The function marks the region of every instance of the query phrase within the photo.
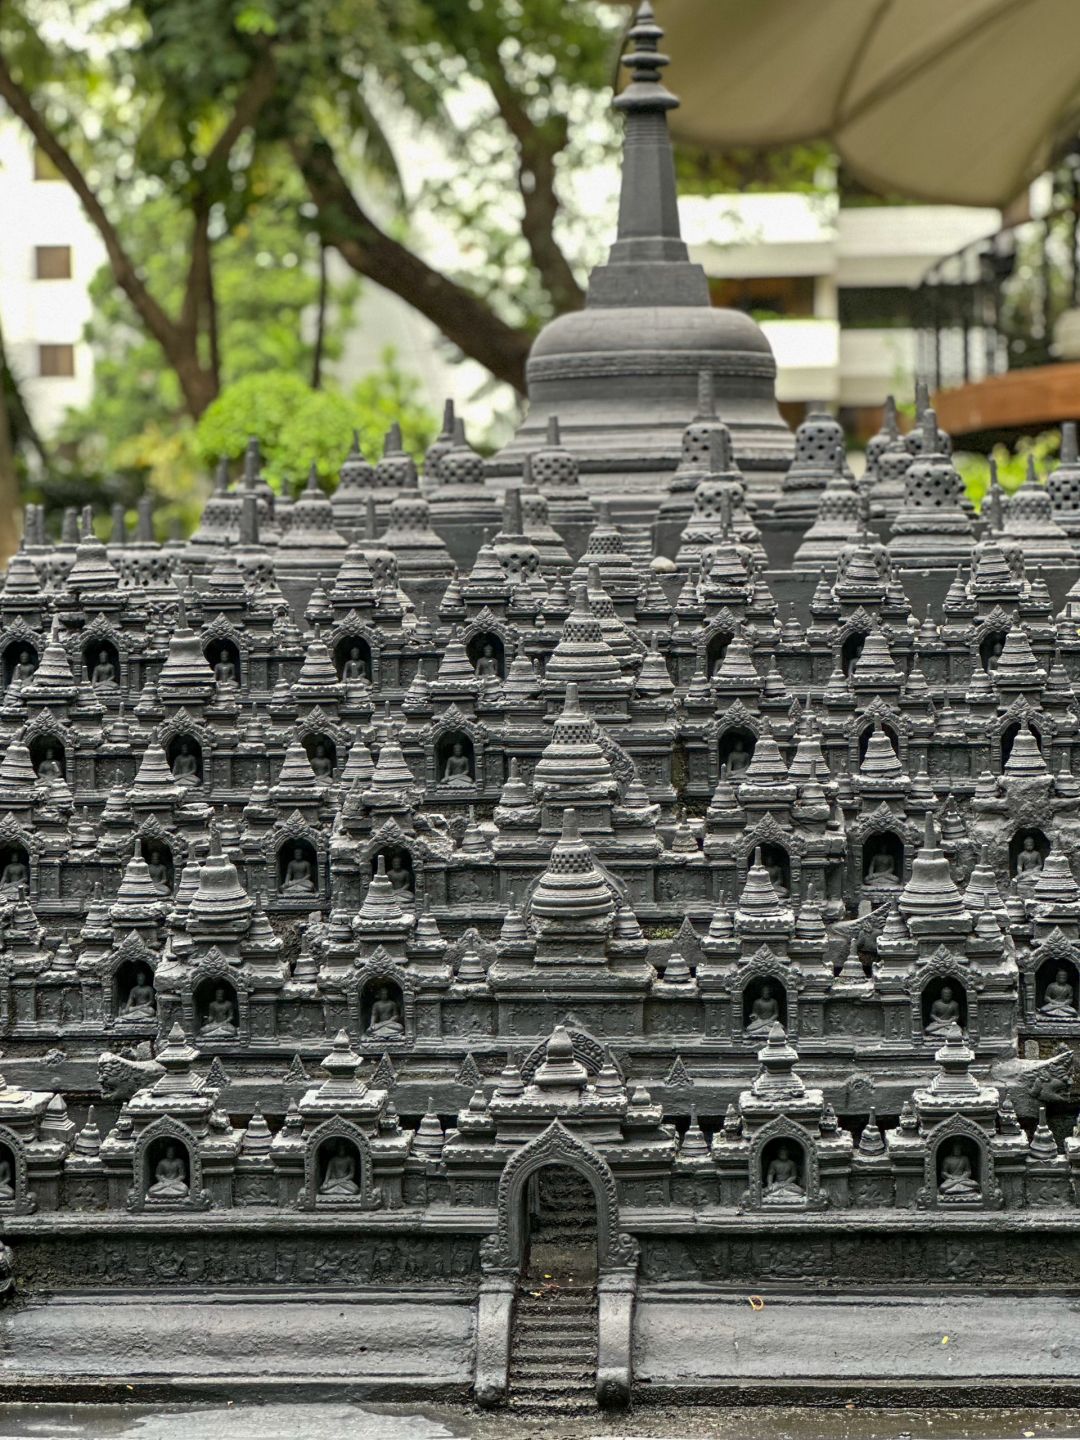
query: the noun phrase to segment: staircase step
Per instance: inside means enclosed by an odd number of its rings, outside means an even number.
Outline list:
[[[595,1385],[595,1377],[579,1377],[553,1380],[550,1376],[534,1376],[530,1375],[516,1379],[513,1384],[514,1391],[518,1393],[536,1395],[548,1394],[561,1395],[581,1394],[591,1392]]]
[[[595,1350],[595,1334],[583,1332],[568,1333],[560,1329],[558,1333],[547,1331],[531,1332],[527,1335],[520,1336],[523,1344],[515,1345],[515,1350],[535,1355],[541,1354],[555,1358],[562,1353],[577,1355]]]
[[[515,1360],[511,1367],[511,1379],[514,1386],[520,1385],[522,1381],[534,1379],[541,1380],[550,1389],[559,1392],[568,1387],[571,1382],[582,1381],[590,1385],[595,1382],[595,1362],[590,1362],[584,1358],[576,1363],[554,1364],[539,1358]]]

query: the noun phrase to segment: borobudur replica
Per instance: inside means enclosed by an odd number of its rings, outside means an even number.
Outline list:
[[[1080,1155],[1072,1065],[1080,1029],[1080,587],[1080,474],[1069,430],[1057,474],[973,513],[924,393],[914,431],[901,436],[891,408],[855,482],[833,419],[811,414],[787,449],[775,434],[771,355],[748,321],[713,312],[678,235],[656,25],[644,6],[632,31],[621,235],[591,296],[606,312],[561,320],[537,345],[544,423],[487,464],[452,413],[419,474],[395,431],[375,464],[354,448],[329,499],[313,479],[292,504],[269,489],[254,440],[235,484],[225,468],[191,540],[156,543],[145,507],[133,536],[117,515],[108,545],[71,513],[54,544],[34,507],[0,593],[0,1028],[0,1198],[5,1386],[77,1388],[335,1384],[368,1394],[465,1394],[522,1409],[797,1386],[962,1385],[964,1395],[1076,1377],[1066,1300],[1080,1277]],[[606,350],[603,404],[582,465],[558,413],[557,339],[572,328]],[[605,458],[655,524],[621,516],[598,482]],[[641,443],[645,381],[666,423]],[[938,1342],[963,1320],[977,1332],[966,1349]]]

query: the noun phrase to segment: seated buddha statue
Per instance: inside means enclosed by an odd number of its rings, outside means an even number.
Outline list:
[[[56,756],[56,752],[52,747],[48,747],[38,767],[38,775],[41,780],[58,780],[63,779],[63,771]]]
[[[1029,835],[1024,837],[1021,847],[1016,860],[1016,875],[1020,878],[1028,877],[1036,878],[1043,867],[1043,858],[1036,848],[1034,838]]]
[[[479,679],[499,679],[498,663],[492,643],[485,643],[476,662],[475,673]]]
[[[327,753],[326,746],[319,742],[314,748],[314,752],[310,759],[310,764],[312,771],[317,778],[327,778],[331,776],[333,771],[333,763]]]
[[[175,778],[182,783],[193,785],[197,785],[201,783],[198,773],[198,761],[186,742],[182,742],[172,763],[172,772]]]
[[[359,1186],[356,1180],[356,1167],[354,1158],[347,1144],[343,1139],[339,1139],[335,1151],[329,1158],[321,1185],[318,1193],[323,1196],[334,1197],[350,1197],[359,1194]]]
[[[929,1021],[923,1030],[926,1036],[944,1039],[951,1025],[961,1023],[961,1013],[959,1004],[955,998],[951,987],[947,985],[942,987],[939,997],[931,1004]]]
[[[234,1011],[232,1002],[227,996],[224,987],[218,987],[207,1007],[207,1014],[199,1033],[202,1038],[216,1037],[225,1038],[234,1038],[237,1033],[237,1027],[234,1021]]]
[[[0,875],[0,888],[27,885],[29,877],[27,867],[19,857],[18,852],[9,852],[9,858]]]
[[[11,1163],[5,1158],[0,1156],[0,1200],[13,1200],[15,1195]]]
[[[305,858],[303,849],[298,846],[294,848],[292,857],[286,866],[282,888],[282,894],[305,895],[315,894],[311,863]]]
[[[399,892],[399,900],[405,899],[407,895],[411,896],[415,888],[413,875],[408,863],[407,857],[401,852],[396,852],[391,858],[386,869],[387,876],[394,890]]]
[[[768,1166],[763,1193],[763,1198],[774,1203],[790,1203],[802,1201],[805,1197],[805,1190],[799,1183],[799,1170],[788,1145],[781,1145],[775,1157]]]
[[[180,1200],[188,1198],[189,1188],[186,1178],[186,1168],[175,1144],[170,1143],[167,1147],[165,1153],[155,1167],[154,1180],[147,1192],[149,1198],[164,1200]]]
[[[873,855],[867,868],[866,877],[868,882],[880,884],[886,883],[899,884],[894,861],[891,855],[884,851],[880,851]]]
[[[440,783],[452,787],[464,787],[471,786],[473,782],[470,761],[465,752],[465,748],[462,742],[456,740],[453,744],[445,765]]]
[[[991,646],[987,656],[985,667],[986,671],[991,674],[997,669],[1003,650],[1003,643],[999,640],[995,640]]]
[[[773,986],[767,982],[762,985],[759,997],[752,1002],[750,1017],[745,1032],[749,1037],[766,1037],[773,1024],[780,1019],[780,1009],[778,1001],[775,997]]]
[[[234,685],[236,681],[236,667],[228,652],[223,650],[219,655],[214,667],[214,677],[217,685]]]
[[[960,1141],[954,1141],[942,1159],[939,1192],[942,1196],[957,1198],[969,1197],[979,1194],[980,1187],[972,1172],[971,1162]]]
[[[1046,988],[1043,1004],[1039,1008],[1039,1015],[1049,1020],[1076,1020],[1078,1016],[1075,992],[1067,970],[1059,968],[1056,973],[1055,978]]]
[[[168,893],[170,889],[167,867],[162,859],[160,850],[152,850],[147,863],[148,872],[156,888],[163,893]]]
[[[727,766],[729,775],[734,775],[748,768],[752,758],[750,753],[741,737],[736,737],[727,758]]]
[[[766,867],[769,878],[775,892],[779,899],[783,901],[789,898],[789,889],[784,883],[783,871],[779,864],[773,863]]]
[[[390,1039],[401,1038],[404,1034],[400,1008],[389,987],[384,985],[379,990],[373,1003],[366,1033],[369,1037]]]
[[[344,664],[342,670],[342,679],[347,682],[368,679],[368,668],[358,647],[354,646],[350,648],[349,657]]]
[[[13,672],[14,678],[22,682],[30,680],[36,672],[37,664],[33,659],[29,651],[23,649],[20,653]]]
[[[93,668],[91,675],[91,683],[95,685],[106,685],[116,683],[116,671],[108,652],[103,649],[99,651],[97,661]]]
[[[155,1019],[156,1003],[156,995],[148,971],[141,969],[136,972],[135,981],[130,990],[122,1011],[122,1019],[150,1020]]]

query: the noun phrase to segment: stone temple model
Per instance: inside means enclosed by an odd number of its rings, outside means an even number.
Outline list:
[[[905,437],[891,420],[854,481],[835,421],[813,414],[793,443],[776,436],[769,355],[750,323],[711,309],[677,234],[655,26],[645,6],[632,32],[620,236],[582,311],[539,337],[530,374],[538,409],[511,447],[520,485],[489,472],[453,415],[418,471],[392,431],[383,457],[349,454],[332,497],[314,481],[289,505],[263,481],[257,440],[235,482],[225,468],[193,538],[157,544],[144,506],[134,536],[116,516],[108,544],[74,513],[53,531],[33,506],[0,590],[0,1258],[6,1374],[32,1374],[43,1315],[108,1336],[135,1304],[150,1365],[180,1296],[245,1297],[231,1313],[240,1375],[249,1307],[370,1372],[389,1395],[420,1383],[389,1363],[407,1331],[425,1338],[414,1374],[487,1405],[617,1404],[709,1380],[712,1302],[734,1291],[739,1325],[756,1323],[746,1295],[919,1291],[979,1297],[1069,1292],[1080,1276],[1080,1144],[1074,1071],[1080,1024],[1080,493],[1071,439],[1058,476],[972,512],[931,409]],[[652,517],[676,529],[664,558],[624,531],[599,477],[633,472],[655,488]],[[577,1255],[559,1310],[534,1277]],[[345,1308],[377,1317],[361,1360]],[[564,360],[605,351],[593,389]],[[764,453],[797,457],[768,493]],[[802,517],[787,539],[767,523],[771,508]],[[1038,1353],[1035,1374],[1067,1378],[1067,1363]]]

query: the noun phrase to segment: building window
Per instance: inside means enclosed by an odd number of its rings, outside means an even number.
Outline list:
[[[63,280],[70,279],[72,275],[72,266],[71,247],[66,245],[46,245],[35,247],[35,278],[39,280]]]
[[[810,318],[814,317],[815,281],[811,276],[793,276],[789,277],[764,277],[738,280],[732,279],[710,278],[710,293],[713,305],[742,310],[759,321],[788,318]]]
[[[39,375],[44,378],[69,378],[75,375],[75,350],[73,344],[41,344],[39,348]]]
[[[838,290],[838,316],[841,327],[848,330],[868,329],[911,328],[917,324],[915,311],[917,292],[908,287],[842,287]]]
[[[35,145],[33,153],[33,173],[35,181],[57,181],[63,178],[55,164],[40,146]]]

